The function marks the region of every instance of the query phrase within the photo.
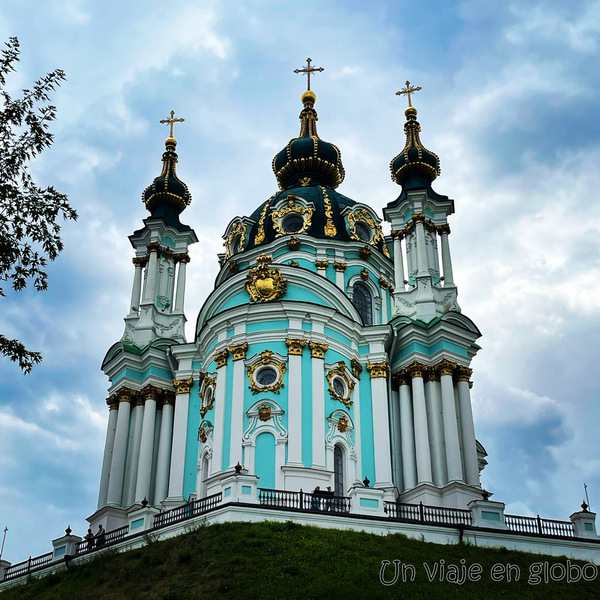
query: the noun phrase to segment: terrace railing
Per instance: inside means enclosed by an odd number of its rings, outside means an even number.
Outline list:
[[[509,530],[517,532],[554,537],[575,537],[573,522],[546,519],[542,519],[539,515],[536,517],[532,517],[506,514],[505,517],[505,522]]]
[[[190,518],[198,516],[212,509],[222,502],[222,492],[188,503],[176,508],[156,515],[153,524],[155,528],[167,526]]]
[[[385,502],[384,509],[390,519],[405,522],[412,522],[429,523],[441,525],[471,525],[472,521],[471,513],[469,510],[425,505],[423,503],[413,504]]]
[[[30,557],[28,560],[12,565],[6,569],[5,573],[4,580],[15,578],[26,574],[41,568],[52,562],[53,552],[48,553],[34,558]]]
[[[91,540],[85,539],[77,543],[76,550],[76,555],[79,555],[89,551],[101,549],[101,548],[112,545],[119,542],[126,537],[129,532],[129,526],[127,525],[122,527],[105,533],[104,538],[98,537]]]
[[[306,493],[301,490],[298,492],[270,489],[259,488],[258,493],[259,503],[264,506],[293,509],[305,511],[340,513],[350,513],[350,498],[342,496],[336,496],[325,492],[317,493]]]

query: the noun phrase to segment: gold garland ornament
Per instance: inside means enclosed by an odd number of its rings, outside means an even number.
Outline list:
[[[282,275],[280,269],[273,269],[268,266],[272,261],[272,256],[264,254],[257,258],[257,266],[250,269],[246,279],[245,288],[249,295],[252,302],[269,302],[278,300],[286,294],[287,286],[287,281]]]

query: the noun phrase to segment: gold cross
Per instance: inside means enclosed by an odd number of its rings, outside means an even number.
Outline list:
[[[396,91],[396,95],[407,95],[408,99],[409,107],[412,107],[411,98],[411,94],[421,90],[422,89],[420,86],[416,87],[412,87],[411,88],[410,83],[407,79],[406,84],[406,88],[403,89],[397,92]]]
[[[181,118],[174,118],[174,114],[175,114],[174,110],[170,110],[170,118],[161,120],[160,121],[161,124],[170,124],[170,137],[173,138],[173,124],[176,122],[184,122],[185,119]]]
[[[310,79],[311,73],[320,72],[324,71],[323,67],[315,68],[311,67],[311,58],[307,58],[307,66],[301,69],[294,69],[294,73],[298,74],[299,73],[306,74],[308,78],[308,83],[307,90],[310,90]]]

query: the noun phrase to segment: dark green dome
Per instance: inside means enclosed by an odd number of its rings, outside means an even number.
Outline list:
[[[281,190],[297,185],[320,184],[333,189],[337,187],[343,181],[345,173],[341,160],[341,151],[333,144],[322,140],[318,137],[316,125],[318,118],[314,105],[316,98],[316,94],[310,90],[301,95],[304,108],[300,114],[301,126],[299,137],[293,139],[274,157],[272,166]]]
[[[419,134],[421,130],[420,125],[416,119],[417,111],[414,107],[410,106],[405,112],[407,120],[404,126],[406,137],[406,143],[404,149],[391,161],[390,166],[393,180],[400,185],[410,184],[415,179],[428,185],[441,173],[439,157],[434,153],[426,149],[421,143]]]
[[[165,141],[166,149],[162,157],[163,166],[161,174],[145,189],[142,195],[142,199],[150,213],[155,217],[155,213],[162,212],[166,209],[175,210],[177,214],[181,213],[191,202],[191,195],[186,184],[177,177],[176,170],[176,164],[179,160],[175,150],[177,142],[172,136]]]

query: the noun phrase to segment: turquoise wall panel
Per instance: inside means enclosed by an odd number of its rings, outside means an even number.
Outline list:
[[[151,367],[143,372],[140,372],[133,369],[127,368],[122,371],[117,375],[116,375],[112,381],[113,385],[123,378],[127,377],[136,381],[141,381],[151,375],[172,381],[173,377],[173,373],[169,370],[164,369],[157,367]]]
[[[324,334],[334,339],[343,343],[350,348],[351,343],[350,339],[338,332],[330,328],[326,327],[324,329]]]
[[[170,248],[175,248],[176,245],[173,239],[169,236],[165,236],[161,238],[161,243],[166,246]]]
[[[283,330],[287,329],[289,324],[287,320],[275,320],[271,321],[267,321],[256,323],[249,323],[246,327],[246,331],[248,334],[253,333],[267,331],[279,330]]]
[[[187,499],[194,491],[195,493],[198,455],[198,431],[200,423],[200,399],[198,395],[199,387],[198,382],[194,381],[190,391],[187,434],[185,455],[184,470],[183,497]]]
[[[246,304],[250,302],[248,293],[245,291],[237,293],[227,301],[224,305],[220,307],[218,312],[221,312],[227,309]]]
[[[312,368],[311,370],[312,359],[309,352],[305,350],[302,356],[302,450],[302,460],[305,467],[310,467],[312,464]]]
[[[258,486],[262,488],[272,489],[275,488],[275,469],[276,465],[275,452],[275,437],[270,433],[267,432],[259,434],[256,439],[255,458],[255,473],[259,478]]]
[[[394,355],[393,362],[400,360],[413,353],[418,352],[429,356],[433,356],[436,353],[442,350],[447,350],[455,353],[461,356],[467,357],[467,350],[460,346],[449,341],[442,340],[430,346],[415,342],[409,344]]]

